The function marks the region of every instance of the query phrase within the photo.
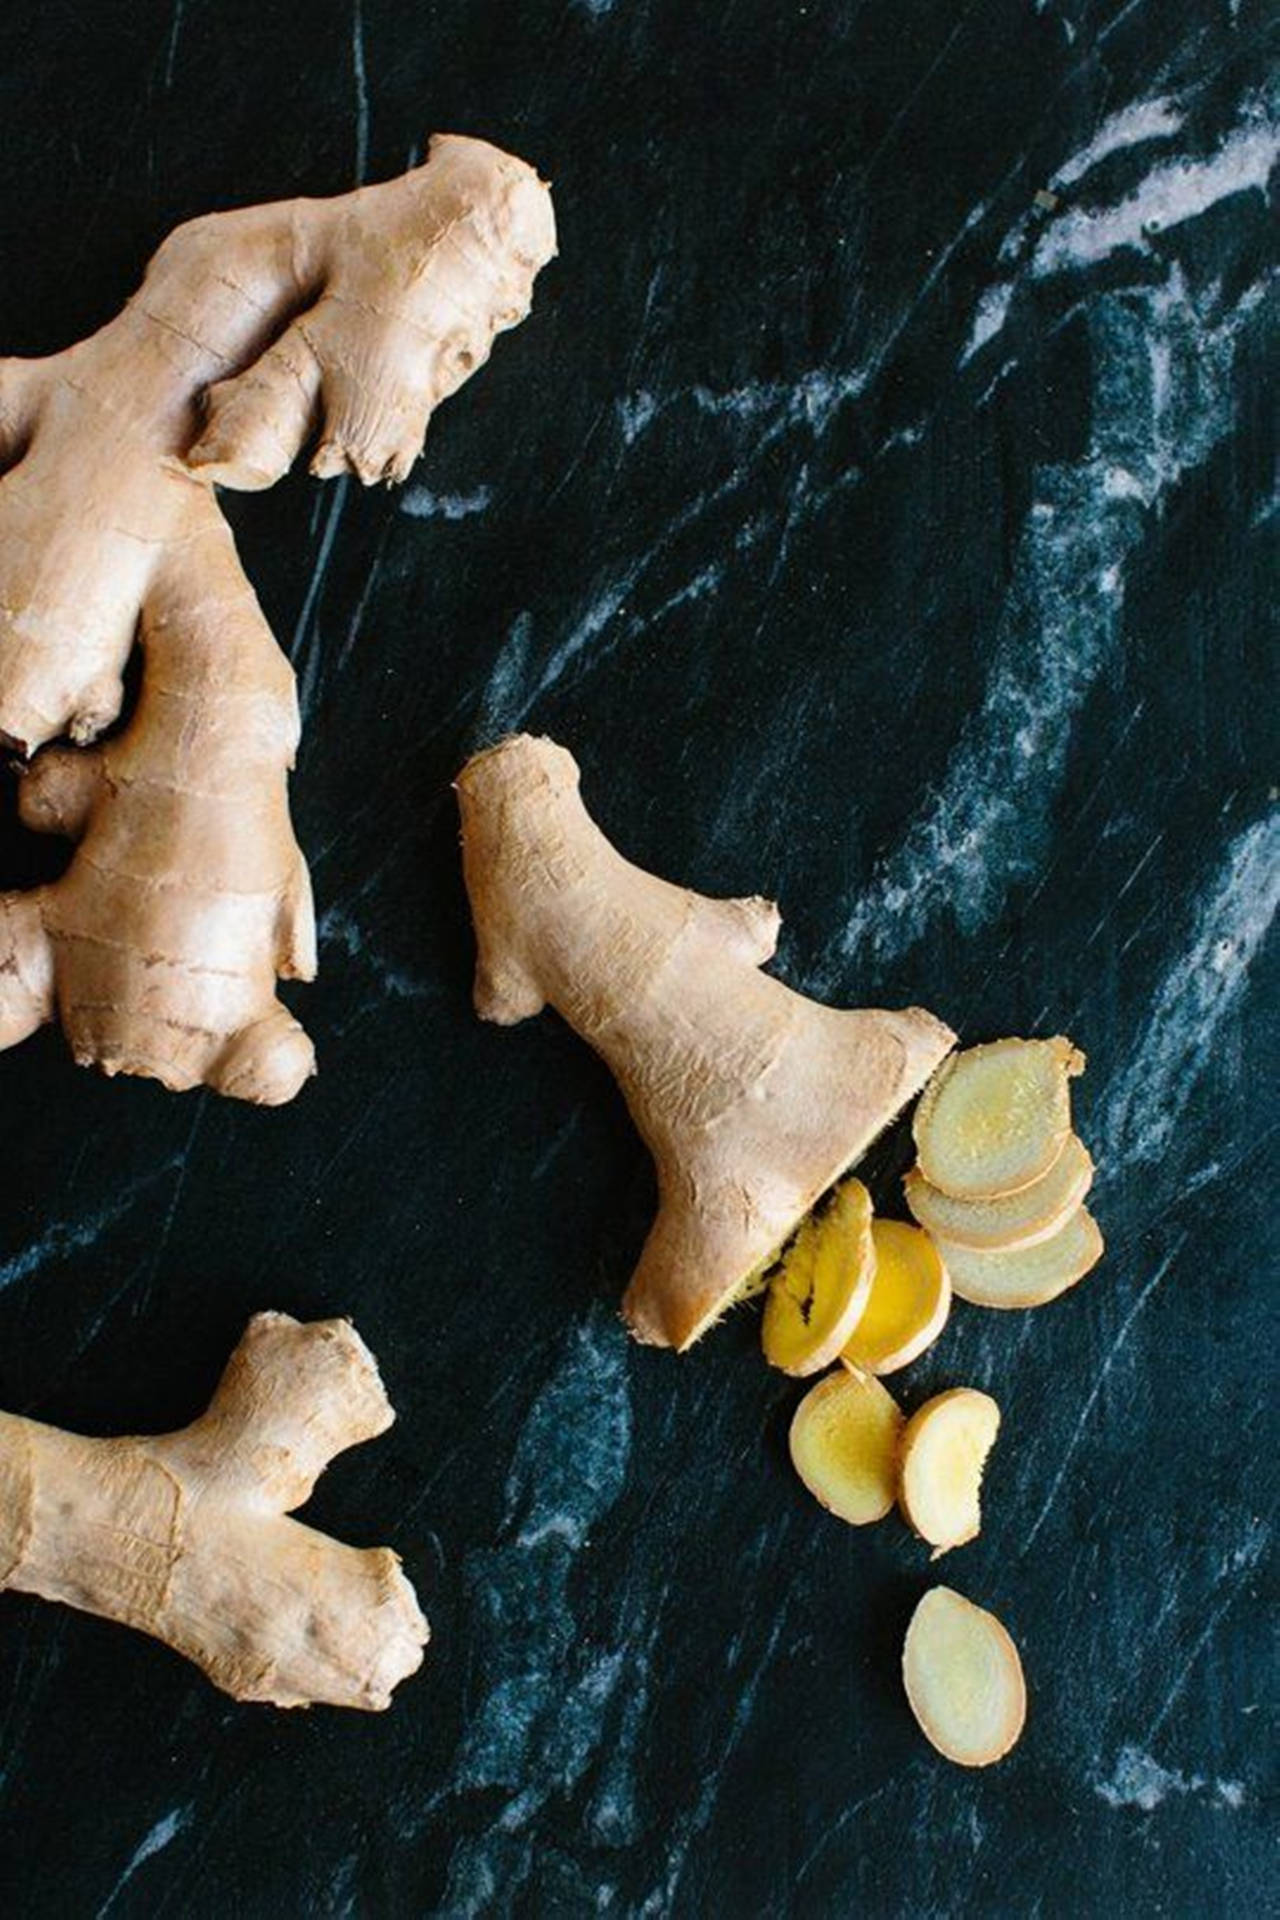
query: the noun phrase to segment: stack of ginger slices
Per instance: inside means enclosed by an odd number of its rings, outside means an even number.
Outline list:
[[[926,1089],[913,1120],[917,1163],[905,1180],[906,1199],[918,1225],[874,1218],[871,1197],[860,1181],[848,1177],[802,1225],[769,1275],[762,1339],[767,1360],[793,1375],[808,1376],[839,1363],[806,1394],[792,1420],[789,1451],[800,1478],[824,1507],[852,1525],[879,1521],[895,1506],[937,1556],[978,1536],[982,1474],[1001,1421],[995,1399],[968,1386],[936,1394],[907,1419],[881,1378],[902,1369],[931,1346],[946,1325],[953,1295],[979,1306],[1003,1309],[1042,1306],[1075,1285],[1102,1256],[1102,1237],[1084,1205],[1094,1163],[1071,1127],[1069,1082],[1084,1068],[1083,1056],[1064,1038],[1043,1040],[1005,1039],[951,1056]],[[1020,1736],[1026,1694],[1017,1649],[999,1622],[948,1588],[937,1586],[924,1596],[911,1623],[904,1652],[905,1689],[920,1725],[935,1747],[957,1763],[979,1767],[1003,1756]]]

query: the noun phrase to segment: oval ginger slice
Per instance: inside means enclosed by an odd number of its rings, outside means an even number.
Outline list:
[[[903,1222],[877,1219],[871,1223],[876,1265],[867,1304],[841,1357],[877,1376],[895,1372],[919,1356],[941,1333],[950,1312],[951,1288],[946,1268],[933,1241],[919,1228]]]
[[[907,1630],[903,1654],[903,1677],[909,1703],[924,1734],[939,1752],[960,1766],[981,1767],[999,1760],[1012,1748],[1022,1733],[1026,1711],[1025,1683],[1018,1650],[1001,1621],[945,1586],[928,1590],[917,1606]]]
[[[901,1446],[899,1501],[905,1519],[939,1554],[976,1538],[980,1530],[980,1487],[985,1463],[1000,1426],[1000,1409],[992,1397],[973,1388],[956,1388],[932,1398],[913,1414],[905,1428]]]
[[[1093,1268],[1104,1252],[1104,1241],[1095,1221],[1085,1208],[1080,1206],[1050,1238],[1012,1251],[978,1250],[941,1241],[940,1249],[950,1274],[954,1293],[971,1304],[998,1309],[1030,1308],[1046,1304],[1073,1286]]]
[[[789,1446],[793,1464],[810,1492],[829,1511],[854,1526],[883,1519],[895,1502],[898,1454],[903,1418],[895,1400],[879,1381],[855,1369],[842,1368],[819,1381],[801,1400],[791,1423]]]
[[[959,1199],[932,1185],[917,1166],[904,1177],[904,1191],[908,1206],[920,1225],[941,1241],[982,1250],[1011,1251],[1050,1238],[1083,1201],[1093,1180],[1094,1162],[1078,1136],[1071,1134],[1048,1171],[1028,1186],[994,1198],[979,1200]]]
[[[837,1358],[851,1336],[868,1301],[875,1267],[871,1197],[858,1179],[847,1179],[838,1187],[825,1209],[808,1217],[782,1257],[781,1267],[770,1282],[761,1334],[767,1361],[796,1377],[819,1371]]]
[[[986,1200],[1019,1190],[1047,1173],[1070,1135],[1069,1078],[1083,1070],[1084,1057],[1062,1037],[1046,1040],[1005,1039],[950,1056],[930,1082],[917,1109],[913,1128],[920,1171],[932,1185],[955,1198]]]

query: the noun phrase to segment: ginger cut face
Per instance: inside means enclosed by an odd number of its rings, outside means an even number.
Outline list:
[[[978,1250],[941,1242],[941,1253],[950,1273],[955,1294],[971,1304],[997,1309],[1031,1308],[1047,1304],[1078,1283],[1096,1265],[1104,1251],[1104,1241],[1095,1221],[1085,1208],[1079,1207],[1051,1237],[1010,1251]]]
[[[898,1450],[903,1421],[901,1412],[888,1390],[870,1375],[845,1367],[825,1377],[810,1389],[798,1406],[790,1428],[789,1444],[792,1461],[802,1481],[824,1508],[852,1525],[864,1525],[880,1520],[889,1512],[895,1500]]]
[[[784,1371],[801,1377],[819,1371],[839,1356],[861,1319],[871,1295],[876,1264],[871,1197],[862,1182],[852,1178],[843,1182],[824,1209],[808,1217],[783,1255],[780,1270],[770,1282],[761,1336],[766,1360]]]
[[[874,1220],[871,1229],[875,1257],[874,1274],[867,1304],[843,1353],[843,1359],[876,1375],[889,1374],[907,1365],[936,1341],[950,1315],[951,1289],[948,1273],[933,1241],[919,1228],[898,1221]]]
[[[920,1172],[931,1184],[957,1199],[983,1200],[1020,1190],[1046,1173],[1061,1152],[1071,1130],[1068,1079],[1083,1070],[1084,1058],[1066,1039],[1028,1040],[1009,1038],[969,1050],[949,1058],[930,1082],[916,1110],[914,1130]]]
[[[1019,1651],[999,1619],[947,1587],[938,1586],[923,1595],[908,1626],[903,1653],[903,1677],[909,1703],[925,1736],[940,1753],[958,1765],[981,1768],[999,1760],[1016,1744],[1025,1724],[1026,1692]]]
[[[916,1167],[904,1177],[904,1191],[909,1208],[921,1226],[940,1241],[981,1250],[1008,1251],[1035,1244],[1052,1236],[1083,1201],[1093,1180],[1093,1160],[1079,1138],[1072,1133],[1048,1171],[1030,1185],[1001,1196],[980,1200],[958,1199],[933,1186]]]
[[[998,1404],[988,1395],[972,1388],[956,1388],[932,1398],[911,1416],[904,1431],[901,1452],[899,1501],[904,1517],[917,1533],[936,1549],[935,1556],[978,1537],[981,1522],[980,1489],[985,1463],[1001,1424]]]

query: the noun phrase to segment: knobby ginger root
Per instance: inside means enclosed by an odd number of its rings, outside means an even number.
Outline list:
[[[25,1591],[140,1629],[185,1655],[232,1698],[289,1707],[323,1703],[373,1710],[385,1709],[397,1684],[419,1667],[429,1630],[396,1555],[388,1549],[355,1550],[285,1516],[304,1503],[331,1457],[384,1431],[394,1419],[372,1356],[345,1320],[302,1325],[283,1314],[262,1313],[252,1319],[207,1412],[184,1431],[152,1438],[88,1439],[12,1415],[0,1414],[0,1586]]]
[[[291,1098],[313,1067],[310,1044],[275,997],[276,976],[310,978],[315,944],[309,884],[289,821],[285,782],[299,734],[293,679],[243,575],[210,482],[263,487],[280,475],[316,429],[315,473],[353,472],[364,481],[402,479],[420,448],[432,409],[487,358],[494,334],[524,316],[534,277],[556,246],[549,193],[529,167],[481,141],[438,136],[424,165],[400,179],[327,201],[298,200],[195,219],[169,235],[125,310],[92,338],[49,358],[0,362],[0,743],[27,755],[64,733],[83,746],[120,714],[123,668],[138,637],[143,651],[143,700],[124,737],[81,766],[64,751],[35,773],[23,810],[31,821],[82,839],[68,879],[36,894],[0,896],[0,1045],[13,1044],[59,1011],[77,1060],[271,1102]]]
[[[998,1309],[1030,1308],[1048,1303],[1079,1282],[1094,1267],[1104,1252],[1104,1241],[1095,1221],[1085,1208],[1079,1207],[1051,1237],[1010,1251],[973,1249],[943,1242],[939,1246],[952,1278],[954,1293],[971,1304]]]
[[[901,1449],[899,1500],[904,1517],[919,1535],[936,1549],[935,1556],[978,1537],[981,1523],[980,1491],[985,1462],[999,1430],[1001,1412],[993,1398],[973,1388],[956,1388],[930,1399],[910,1417],[904,1430]]]
[[[837,1358],[860,1322],[871,1293],[876,1264],[871,1197],[860,1181],[851,1178],[841,1183],[824,1209],[808,1217],[783,1255],[780,1270],[771,1281],[763,1320],[762,1343],[767,1361],[790,1374],[804,1376],[819,1371]]]
[[[951,1289],[948,1273],[935,1245],[922,1230],[898,1221],[876,1220],[872,1225],[874,1273],[866,1306],[842,1352],[847,1361],[877,1375],[892,1373],[908,1365],[937,1340],[950,1315]]]
[[[478,946],[475,1003],[481,1017],[509,1025],[551,1005],[607,1060],[657,1166],[660,1207],[622,1309],[640,1340],[685,1350],[717,1319],[786,1241],[815,1200],[851,1165],[927,1079],[955,1039],[944,1025],[926,1012],[835,1011],[808,1001],[758,970],[773,953],[780,917],[766,900],[713,900],[662,881],[625,862],[591,821],[579,797],[577,763],[553,742],[518,735],[473,758],[459,775],[464,867]]]
[[[904,1176],[904,1190],[908,1205],[922,1227],[941,1241],[982,1250],[1010,1251],[1051,1237],[1085,1198],[1093,1179],[1093,1160],[1079,1139],[1072,1133],[1048,1171],[1025,1188],[986,1200],[960,1200],[931,1185],[917,1167]]]
[[[915,1112],[914,1129],[920,1172],[934,1186],[957,1199],[984,1200],[1021,1189],[1047,1172],[1063,1149],[1070,1132],[1069,1078],[1083,1071],[1084,1057],[1064,1038],[1045,1040],[1004,1039],[957,1054],[945,1063],[926,1090]]]
[[[813,1385],[801,1401],[792,1420],[789,1438],[791,1458],[798,1474],[818,1502],[840,1518],[856,1526],[878,1521],[891,1510],[896,1496],[898,1451],[904,1419],[895,1401],[878,1380],[856,1369],[843,1367]]]
[[[987,1766],[1002,1758],[1020,1738],[1026,1715],[1026,1689],[1018,1650],[998,1618],[941,1585],[927,1592],[916,1607],[907,1631],[903,1654],[903,1677],[908,1700],[922,1731],[938,1751],[957,1764],[973,1767]]]

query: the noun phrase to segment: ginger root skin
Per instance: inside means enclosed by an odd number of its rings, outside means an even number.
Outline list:
[[[919,1090],[955,1041],[949,1029],[927,1012],[835,1011],[806,999],[759,970],[773,951],[780,919],[765,899],[713,900],[657,878],[623,860],[591,820],[579,795],[579,769],[569,752],[551,741],[519,734],[473,757],[458,778],[464,869],[477,939],[475,1006],[481,1017],[508,1025],[551,1005],[606,1059],[657,1166],[660,1208],[623,1303],[623,1315],[639,1341],[687,1350],[732,1303],[815,1203]]]
[[[297,200],[206,216],[176,229],[156,252],[138,294],[96,335],[48,358],[0,360],[0,743],[25,757],[62,736],[86,747],[118,719],[128,656],[141,641],[144,692],[126,731],[81,766],[66,747],[36,761],[22,800],[27,822],[81,841],[68,876],[38,893],[0,895],[0,1048],[59,1015],[77,1061],[274,1105],[293,1097],[315,1067],[311,1043],[275,995],[276,978],[311,979],[316,965],[310,881],[288,817],[287,782],[300,732],[293,678],[242,571],[211,485],[269,486],[317,432],[312,471],[398,481],[417,458],[432,410],[487,359],[494,336],[527,313],[534,276],[556,249],[549,193],[530,167],[480,140],[436,137],[425,164],[399,179],[330,200]]]
[[[227,1367],[208,1411],[184,1431],[152,1438],[90,1439],[0,1412],[0,1586],[31,1593],[137,1628],[185,1655],[233,1699],[293,1707],[322,1703],[376,1711],[388,1706],[395,1686],[420,1666],[429,1631],[396,1555],[388,1549],[355,1550],[285,1516],[307,1500],[323,1468],[335,1454],[384,1432],[394,1418],[372,1357],[348,1321],[301,1324],[281,1313],[255,1315]]]

